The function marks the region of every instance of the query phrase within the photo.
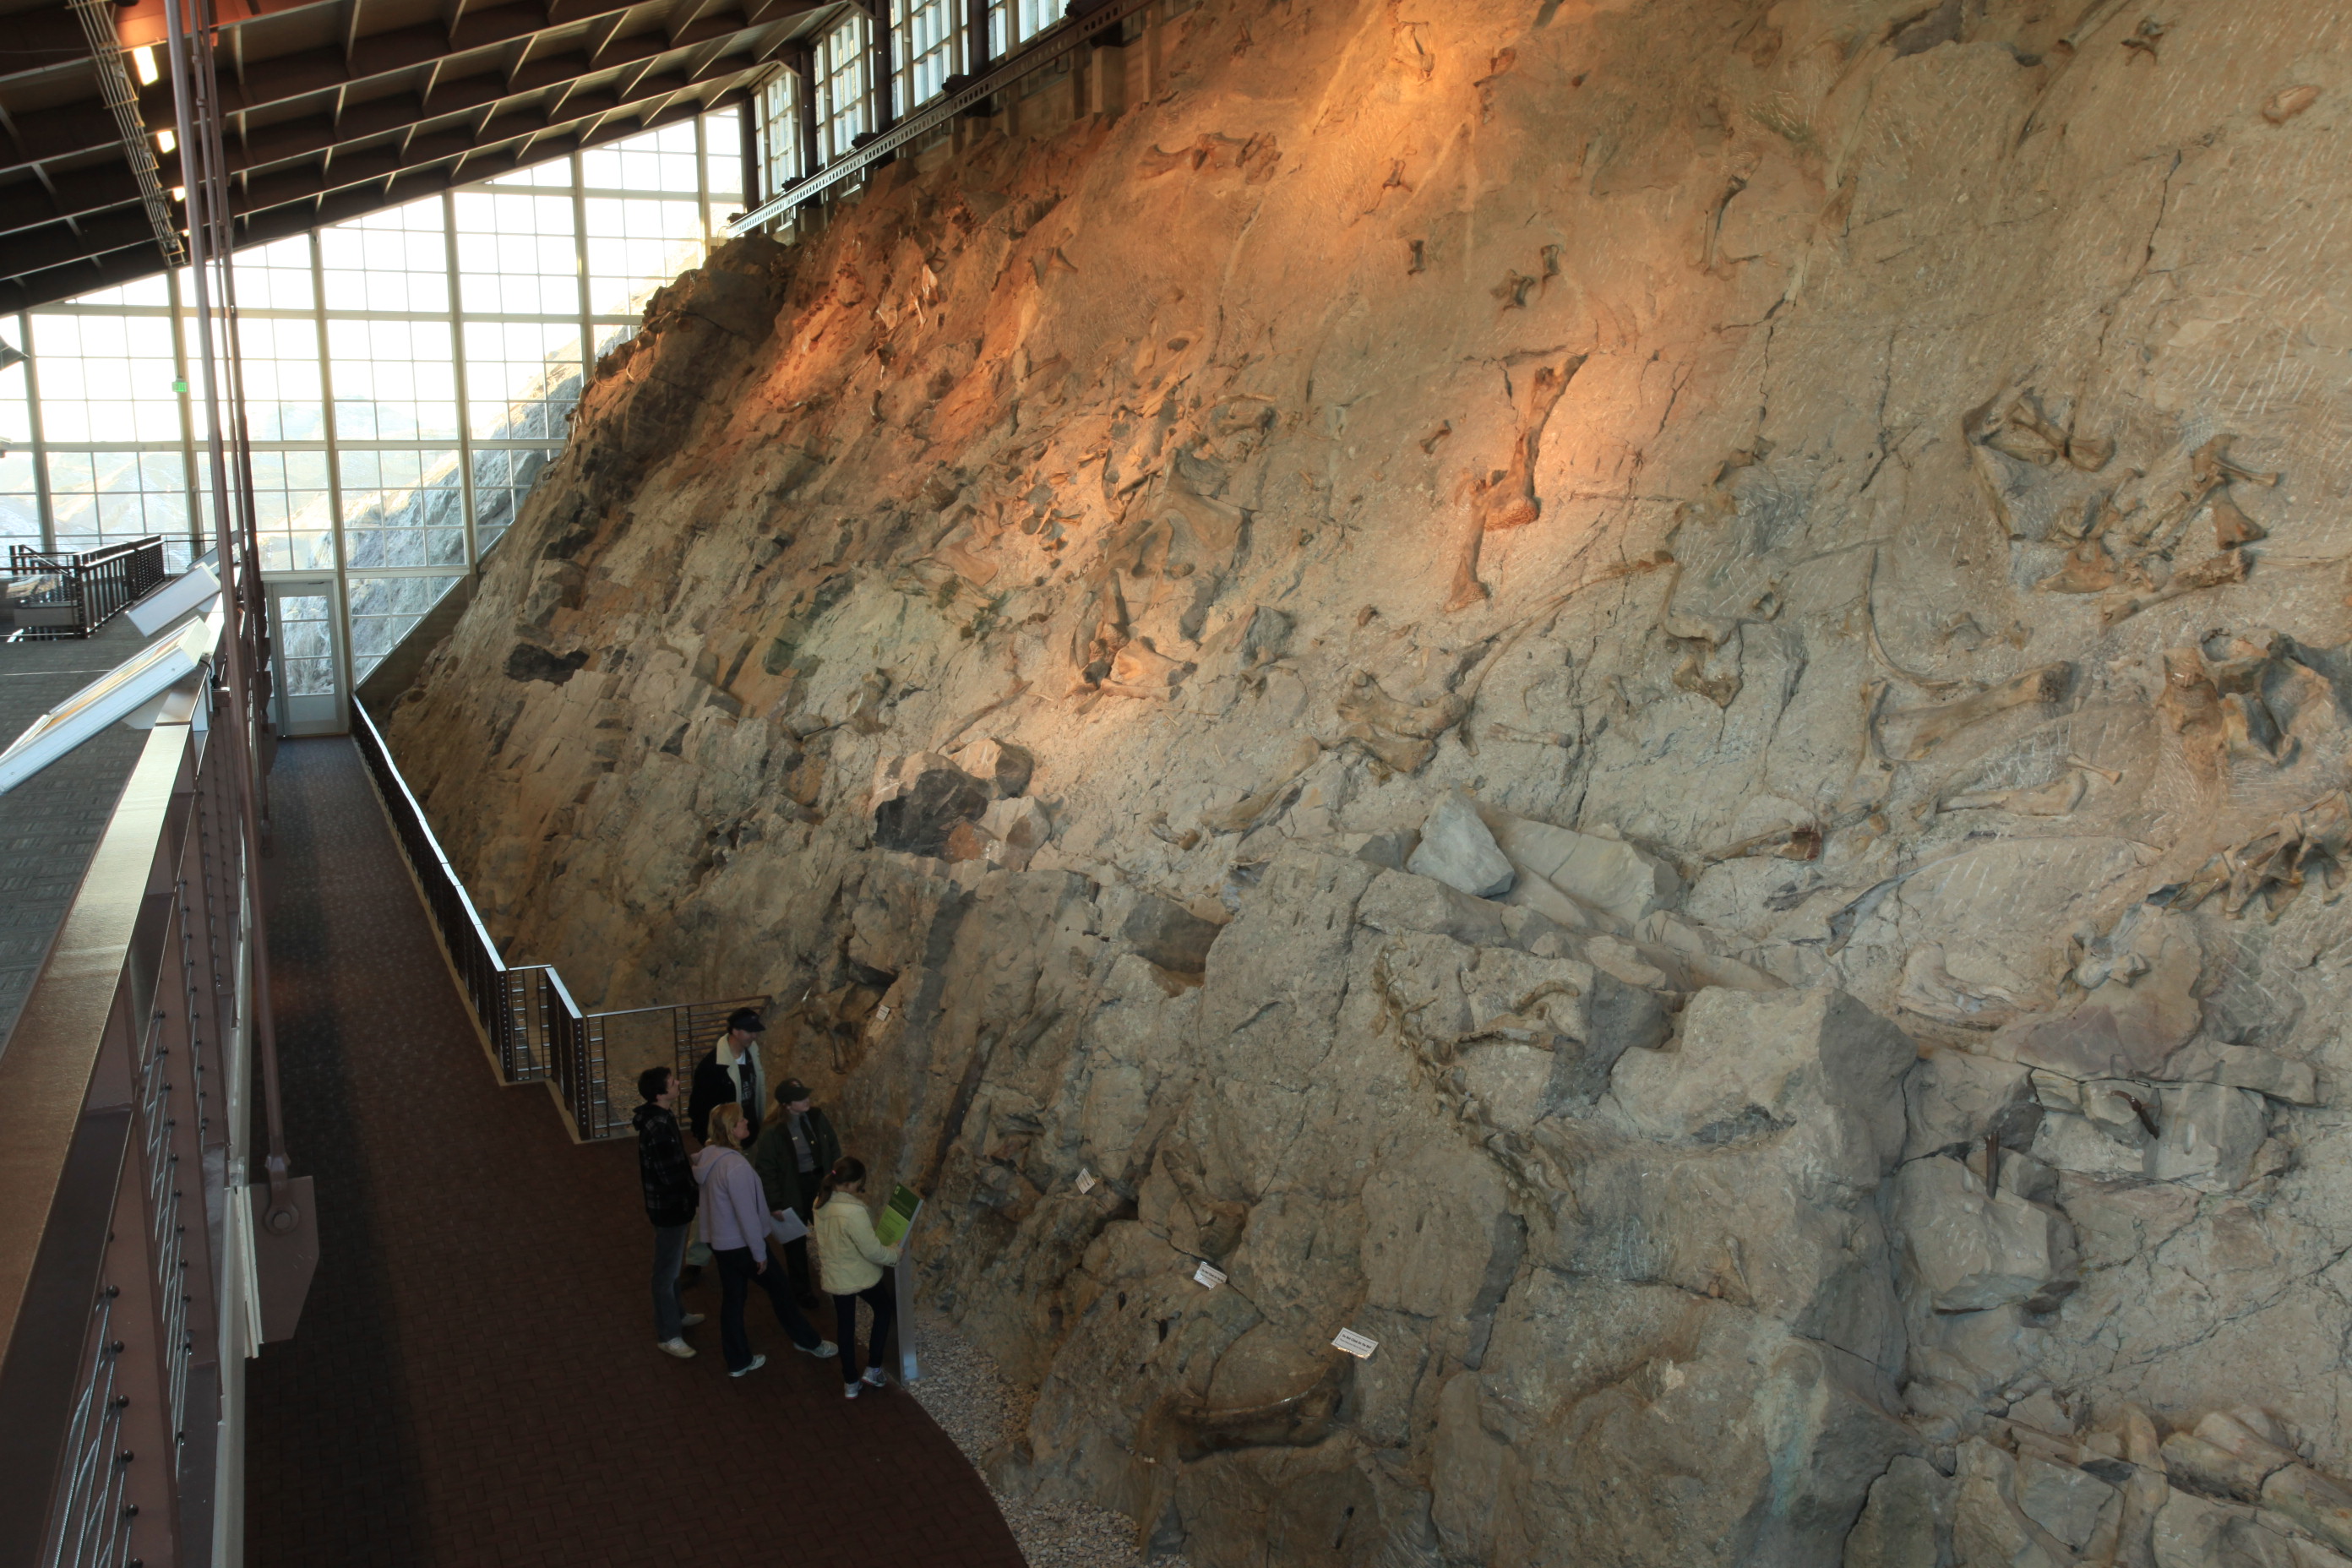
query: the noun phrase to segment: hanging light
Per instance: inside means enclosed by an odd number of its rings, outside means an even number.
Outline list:
[[[156,132],[156,141],[159,151],[166,154],[173,153],[176,147],[176,136],[174,132],[168,128]]]
[[[170,193],[171,197],[173,201],[184,204],[186,197],[186,188],[183,185],[172,187]]]
[[[4,341],[0,341],[0,370],[5,370],[26,361],[27,357],[25,353]]]
[[[154,49],[152,45],[141,45],[129,51],[138,79],[142,85],[152,85],[159,79],[159,70]]]

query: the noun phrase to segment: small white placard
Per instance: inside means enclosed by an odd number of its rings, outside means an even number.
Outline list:
[[[1376,1352],[1378,1342],[1350,1329],[1341,1329],[1332,1342],[1335,1347],[1360,1359],[1370,1358]]]
[[[1082,1166],[1076,1177],[1076,1185],[1078,1192],[1082,1194],[1089,1194],[1097,1184],[1097,1178],[1087,1168]]]
[[[877,1010],[874,1016],[874,1020],[877,1025],[887,1023],[891,1016],[891,1008],[887,1005],[880,1005]]]
[[[1227,1275],[1205,1260],[1199,1264],[1193,1276],[1197,1283],[1213,1289],[1226,1282]]]

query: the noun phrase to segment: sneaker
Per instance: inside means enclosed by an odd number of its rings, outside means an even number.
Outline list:
[[[706,1315],[699,1313],[685,1313],[681,1319],[682,1326],[688,1328],[698,1326],[706,1321]]]
[[[730,1370],[730,1377],[740,1378],[763,1366],[767,1361],[763,1354],[755,1354],[750,1363],[739,1369]]]
[[[845,1398],[855,1399],[859,1397],[863,1384],[857,1381],[852,1381],[845,1384]]]
[[[887,1375],[882,1368],[876,1366],[869,1366],[863,1374],[863,1382],[868,1386],[879,1389],[887,1386]]]
[[[657,1349],[679,1359],[692,1359],[698,1352],[680,1338],[674,1337],[668,1340],[657,1342]]]
[[[829,1359],[838,1355],[838,1346],[833,1342],[822,1341],[815,1347],[799,1346],[794,1347],[815,1359]]]

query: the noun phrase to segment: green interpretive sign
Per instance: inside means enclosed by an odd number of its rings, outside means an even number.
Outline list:
[[[896,1186],[887,1205],[876,1223],[875,1230],[877,1239],[885,1246],[898,1246],[909,1232],[923,1203],[921,1196],[901,1183]]]

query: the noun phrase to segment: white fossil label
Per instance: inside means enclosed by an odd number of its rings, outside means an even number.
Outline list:
[[[1226,1281],[1227,1274],[1203,1260],[1197,1268],[1193,1277],[1196,1282],[1209,1289],[1214,1289]]]
[[[1360,1359],[1370,1358],[1377,1349],[1377,1342],[1350,1329],[1341,1329],[1332,1342],[1335,1347]]]
[[[891,1015],[891,1008],[887,1005],[878,1006],[874,1015],[874,1021],[877,1025],[887,1024]]]
[[[1087,1168],[1082,1166],[1076,1174],[1075,1184],[1078,1192],[1082,1194],[1090,1193],[1098,1183],[1098,1179]]]

